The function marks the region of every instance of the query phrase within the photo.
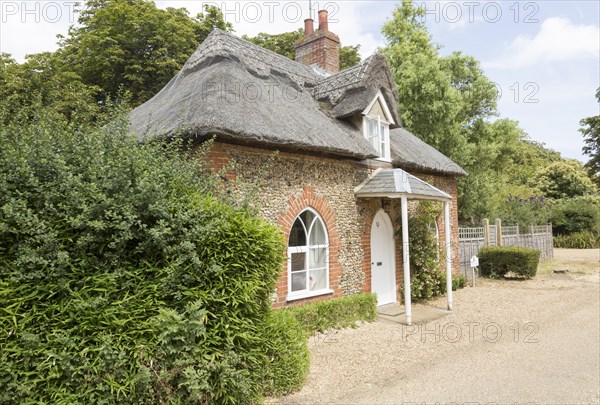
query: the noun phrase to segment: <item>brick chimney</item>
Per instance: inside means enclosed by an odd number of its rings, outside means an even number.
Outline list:
[[[314,30],[314,21],[310,19],[305,20],[305,36],[295,43],[296,53],[296,61],[300,62],[308,66],[316,65],[321,69],[331,74],[337,73],[340,69],[339,60],[340,40],[338,36],[328,30],[328,14],[327,10],[321,10],[318,12],[319,26],[317,31]]]

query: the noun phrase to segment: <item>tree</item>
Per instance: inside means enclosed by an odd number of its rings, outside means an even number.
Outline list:
[[[129,92],[132,106],[141,104],[159,91],[177,72],[197,47],[215,27],[232,31],[232,25],[225,22],[219,9],[214,6],[205,6],[205,12],[200,14],[195,18],[191,18],[186,9],[168,8],[164,10],[157,8],[153,1],[145,0],[89,0],[82,11],[78,21],[78,26],[71,27],[67,37],[60,40],[59,57],[65,65],[65,69],[70,69],[81,77],[82,81],[88,85],[98,86],[101,90],[99,97],[101,101],[109,97],[116,97],[123,92]]]
[[[94,120],[100,109],[95,98],[100,89],[96,87],[85,84],[77,74],[63,69],[62,64],[56,54],[48,52],[32,55],[28,55],[24,63],[18,64],[7,54],[0,55],[0,123],[5,123],[23,118],[30,118],[40,113],[41,108],[48,114],[52,114],[57,119],[84,121]]]
[[[340,49],[340,70],[342,70],[355,66],[361,62],[360,52],[360,44],[355,46],[342,46]]]
[[[522,139],[523,135],[516,122],[508,120],[491,121],[496,114],[497,92],[495,86],[486,76],[475,58],[456,52],[447,57],[440,57],[439,52],[440,46],[433,41],[424,23],[425,9],[406,0],[394,10],[392,18],[383,26],[382,31],[387,43],[383,50],[394,76],[399,95],[399,110],[404,126],[410,131],[451,158],[470,174],[458,180],[459,215],[462,220],[473,220],[490,214],[499,203],[494,197],[505,183],[503,172],[505,167],[511,163],[510,153]]]
[[[478,60],[471,56],[464,55],[460,52],[453,52],[450,56],[446,57],[440,58],[440,66],[442,70],[450,75],[450,82],[452,87],[458,92],[460,101],[460,108],[457,113],[457,117],[461,122],[470,123],[478,119],[484,119],[496,115],[497,101],[498,93],[495,84],[485,76]]]
[[[296,53],[294,43],[304,36],[304,29],[299,29],[295,31],[278,34],[259,33],[256,37],[250,37],[244,34],[242,37],[247,40],[266,49],[268,49],[276,53],[287,57],[290,59],[294,60]]]
[[[552,164],[538,171],[531,185],[536,186],[546,197],[557,199],[589,195],[597,192],[597,188],[588,176],[581,163],[575,160],[563,160]]]
[[[583,148],[583,153],[591,158],[586,164],[586,167],[588,167],[596,184],[600,187],[600,115],[590,117],[585,118],[580,121],[581,128],[580,131],[583,135],[585,144]],[[596,98],[600,104],[600,86],[596,92]]]
[[[294,60],[296,55],[295,43],[304,36],[304,29],[299,29],[295,31],[278,34],[259,33],[256,37],[250,37],[244,34],[242,37],[247,40],[266,49]],[[361,60],[359,52],[360,45],[354,46],[340,46],[340,70],[342,70],[357,65]]]

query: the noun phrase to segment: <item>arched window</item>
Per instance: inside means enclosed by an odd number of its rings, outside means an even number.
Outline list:
[[[320,216],[313,210],[309,208],[302,212],[296,219],[290,231],[288,247],[288,298],[316,295],[329,292],[329,280],[328,241],[326,229]]]

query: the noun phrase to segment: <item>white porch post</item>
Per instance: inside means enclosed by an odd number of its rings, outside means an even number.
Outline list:
[[[409,239],[408,218],[408,205],[406,196],[401,196],[401,212],[402,234],[403,267],[404,289],[405,314],[406,318],[406,323],[411,326],[412,322],[411,294],[410,271]]]
[[[444,215],[445,237],[446,263],[446,273],[447,295],[447,302],[448,310],[452,310],[452,259],[451,244],[450,221],[450,202],[445,200],[444,205]]]

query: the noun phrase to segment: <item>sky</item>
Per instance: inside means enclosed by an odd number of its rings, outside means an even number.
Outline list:
[[[600,107],[594,96],[600,84],[600,2],[592,0],[554,1],[418,1],[414,3],[426,8],[424,21],[444,56],[456,51],[478,58],[486,74],[496,85],[501,95],[498,103],[499,117],[517,120],[530,138],[560,152],[565,157],[588,161],[581,151],[583,144],[579,122],[582,118],[600,114]],[[56,35],[67,35],[68,27],[77,21],[76,1],[66,0],[0,0],[0,52],[10,53],[20,62],[29,54],[57,49]],[[303,20],[310,15],[308,0],[211,1],[180,0],[176,1],[155,1],[159,7],[186,7],[193,16],[207,4],[220,6],[227,21],[233,24],[237,35],[255,35],[261,32],[274,34],[303,28]],[[312,0],[312,10],[327,9],[329,13],[329,29],[340,37],[343,45],[361,45],[361,56],[365,58],[386,44],[380,30],[400,2],[387,0],[353,1],[348,0],[326,1]]]

